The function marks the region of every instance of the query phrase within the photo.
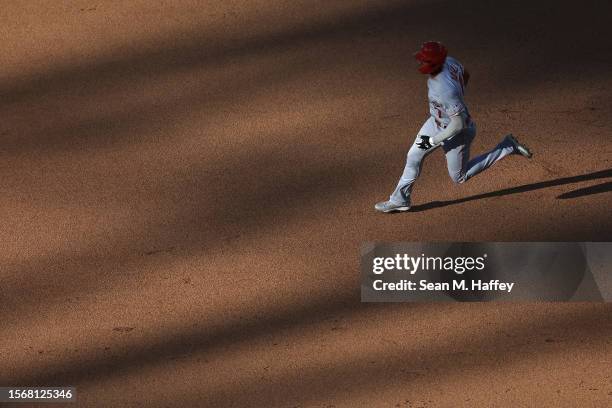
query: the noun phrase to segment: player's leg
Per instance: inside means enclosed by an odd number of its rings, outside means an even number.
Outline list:
[[[498,161],[509,155],[517,152],[516,147],[508,137],[505,137],[497,146],[490,151],[472,159],[467,163],[467,167],[465,181],[488,168]]]
[[[379,211],[385,212],[400,211],[405,211],[409,209],[410,205],[410,198],[413,185],[419,175],[424,157],[434,149],[426,151],[421,149],[416,146],[420,135],[432,135],[436,133],[435,125],[433,118],[429,118],[424,124],[420,130],[407,155],[406,163],[401,177],[395,189],[391,195],[388,201],[376,204],[375,208]]]
[[[444,149],[446,153],[449,174],[452,180],[457,183],[462,183],[479,173],[490,167],[498,161],[511,154],[518,153],[531,158],[531,154],[526,147],[520,144],[515,138],[510,135],[506,136],[494,149],[473,159],[469,160],[469,149],[476,133],[476,128],[474,124],[472,126],[450,140],[444,144]],[[525,149],[525,153],[520,150]]]
[[[396,203],[410,203],[410,197],[413,185],[421,171],[423,160],[427,152],[419,148],[414,143],[407,154],[405,166],[402,174],[394,191],[390,196],[390,200]]]
[[[476,131],[475,126],[473,126],[464,130],[443,144],[443,148],[445,153],[449,175],[454,183],[462,183],[467,180],[466,174],[467,172],[471,143],[475,136]]]

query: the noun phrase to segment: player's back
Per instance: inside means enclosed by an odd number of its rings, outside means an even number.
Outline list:
[[[464,69],[462,64],[456,59],[451,56],[447,57],[440,73],[433,77],[430,77],[428,81],[428,89],[438,94],[447,94],[449,93],[457,95],[463,98],[465,90],[464,81]]]
[[[437,126],[444,128],[448,125],[451,116],[464,111],[469,121],[470,116],[464,100],[464,69],[461,63],[451,56],[447,57],[440,73],[428,79],[428,96],[431,116],[435,119]]]

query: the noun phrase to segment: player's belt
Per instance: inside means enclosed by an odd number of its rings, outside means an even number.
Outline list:
[[[441,121],[440,121],[436,118],[434,118],[434,120],[436,124],[439,128],[446,129],[447,125],[443,125]],[[470,115],[469,117],[468,115],[465,122],[466,126],[469,126],[472,122]]]

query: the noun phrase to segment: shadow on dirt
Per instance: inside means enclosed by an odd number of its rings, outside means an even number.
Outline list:
[[[412,346],[410,340],[364,355],[348,355],[334,364],[321,367],[316,364],[304,364],[297,370],[270,373],[271,378],[264,381],[256,374],[240,383],[239,394],[232,382],[209,393],[189,396],[181,400],[181,406],[195,406],[206,400],[206,406],[223,407],[248,406],[253,397],[265,402],[267,407],[314,406],[333,398],[354,397],[365,394],[378,393],[389,388],[400,387],[410,395],[428,379],[430,383],[441,384],[466,372],[488,373],[529,360],[535,355],[540,356],[554,354],[562,356],[568,348],[578,352],[584,342],[584,333],[589,333],[590,341],[603,346],[612,332],[609,307],[586,307],[576,313],[568,313],[558,309],[549,313],[543,322],[536,316],[524,319],[516,319],[503,327],[497,326],[482,327],[476,332],[469,331],[465,334],[450,333],[436,342],[428,344],[425,349]],[[286,391],[299,390],[307,384],[309,393]],[[503,354],[503,362],[499,361]]]
[[[410,212],[419,212],[463,203],[478,200],[509,195],[527,192],[547,188],[582,182],[586,181],[612,177],[612,169],[609,169],[587,174],[562,178],[519,186],[491,192],[464,197],[459,199],[443,201],[436,201],[411,207]],[[563,199],[570,198],[575,198],[580,196],[605,192],[610,191],[612,183],[605,183],[605,184],[590,187],[563,194],[557,198]]]
[[[612,181],[604,183],[579,189],[559,195],[557,198],[561,199],[565,199],[576,198],[595,194],[599,194],[612,191]]]

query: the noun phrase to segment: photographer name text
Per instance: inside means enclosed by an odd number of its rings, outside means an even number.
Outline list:
[[[431,282],[427,280],[412,281],[408,280],[402,280],[395,282],[386,282],[382,280],[375,280],[372,286],[374,290],[379,291],[449,291],[453,290],[474,291],[488,291],[511,292],[515,284],[514,282],[502,282],[499,280],[474,280],[470,282],[463,280],[454,280],[451,282]]]

